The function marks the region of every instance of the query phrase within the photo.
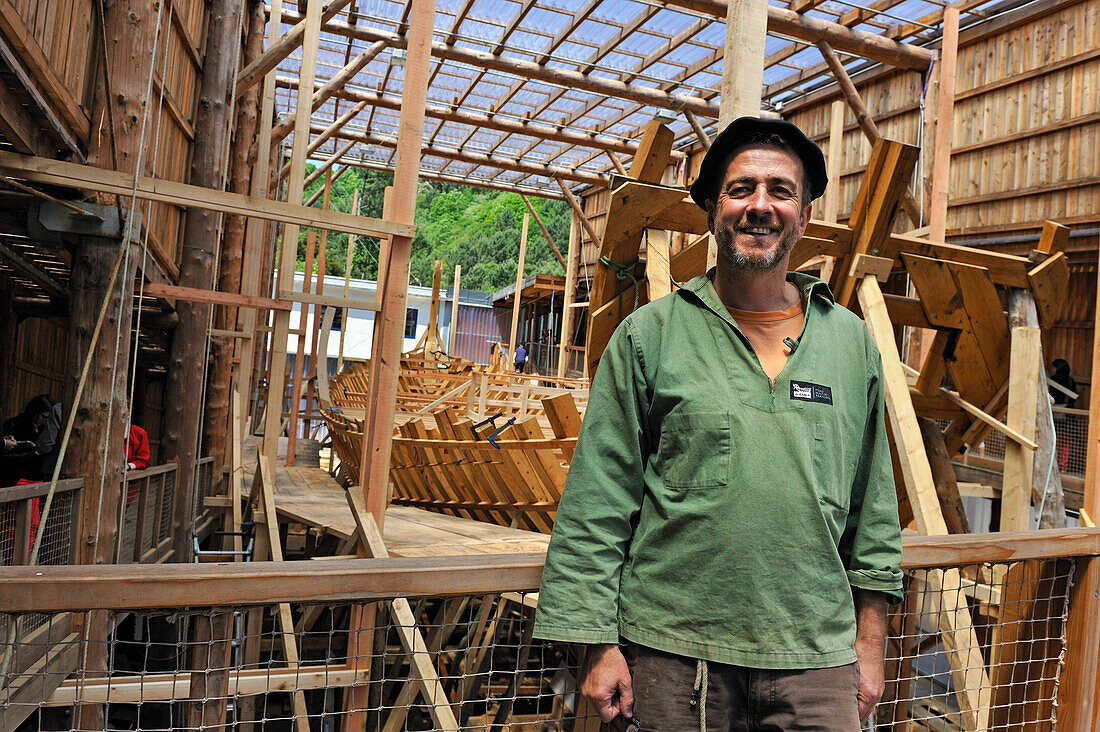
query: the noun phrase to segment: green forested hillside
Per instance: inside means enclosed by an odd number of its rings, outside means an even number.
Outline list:
[[[411,283],[431,286],[433,260],[443,260],[443,286],[451,286],[456,263],[462,266],[461,288],[492,292],[514,283],[525,206],[519,195],[465,186],[422,180],[419,184],[416,219],[417,233],[413,245],[411,264]],[[354,168],[333,182],[330,209],[350,212],[354,188],[360,190],[359,214],[381,218],[383,190],[392,180],[392,174]],[[531,197],[532,202],[564,257],[567,251],[570,214],[569,205],[560,201]],[[529,226],[525,273],[565,274],[532,218]],[[377,276],[378,240],[358,238],[352,256],[352,276],[373,279]],[[326,274],[343,276],[348,235],[330,233],[327,241]],[[307,230],[303,229],[299,237],[298,270],[304,269]],[[305,201],[323,186],[322,178],[306,191]]]

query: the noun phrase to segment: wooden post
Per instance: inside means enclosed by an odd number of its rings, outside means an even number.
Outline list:
[[[947,526],[940,508],[933,477],[884,300],[878,283],[872,275],[862,277],[857,286],[858,300],[869,331],[881,355],[887,417],[903,478],[903,483],[920,533],[927,535],[948,534]],[[927,575],[938,606],[938,625],[947,653],[957,697],[968,730],[984,730],[988,729],[990,690],[988,675],[966,601],[961,592],[961,576],[958,569],[948,568],[939,573],[931,572]]]
[[[529,215],[526,211],[523,219],[515,285],[513,309],[509,334],[510,340],[507,358],[513,358],[517,345],[519,317],[521,304],[522,288],[529,220]]]
[[[306,346],[306,329],[310,307],[309,303],[300,303],[298,326],[296,333],[297,346],[293,373],[291,377],[291,397],[288,414],[287,432],[288,438],[285,465],[292,468],[295,464],[299,409],[304,378],[303,374]],[[304,264],[302,292],[308,293],[311,287],[316,243],[316,233],[310,229],[307,233],[307,244]]]
[[[461,265],[456,264],[453,278],[451,315],[448,336],[447,354],[452,357],[454,356],[455,342],[457,333],[460,299]]]
[[[574,320],[571,306],[576,286],[576,278],[580,245],[580,226],[577,218],[574,214],[571,218],[567,260],[565,290],[562,309],[562,323],[559,344],[559,358],[557,375],[560,379],[565,376],[569,353],[568,347],[572,337],[572,325]]]
[[[1097,672],[1100,659],[1100,556],[1078,559],[1075,579],[1070,598],[1069,616],[1066,631],[1066,664],[1060,680],[1058,699],[1058,728],[1069,730],[1095,730],[1097,726],[1100,691],[1100,676]],[[1095,321],[1089,399],[1086,469],[1082,510],[1095,520],[1100,516],[1100,486],[1098,482],[1100,454],[1100,285],[1096,292]]]
[[[327,371],[327,353],[318,355],[318,346],[322,317],[322,306],[316,303],[313,309],[314,314],[310,347],[310,365],[307,383],[306,414],[304,421],[304,434],[310,435],[310,419],[316,391],[315,385],[319,366],[322,360]],[[318,295],[324,295],[324,279],[327,266],[327,240],[328,230],[322,229],[320,238],[320,242],[316,259],[316,276],[314,282],[314,292]],[[323,190],[323,210],[330,210],[330,199],[333,176],[330,169],[326,174]]]
[[[945,241],[947,205],[949,190],[949,171],[953,132],[953,109],[955,93],[955,82],[960,14],[958,8],[949,6],[944,9],[943,22],[943,32],[939,73],[939,87],[936,105],[931,188],[931,199],[929,215],[929,241]]]
[[[237,352],[240,360],[235,371],[233,400],[239,405],[239,417],[229,428],[234,431],[233,441],[240,443],[259,415],[250,413],[259,400],[253,400],[253,383],[259,383],[256,373],[262,366],[266,337],[257,331],[257,323],[266,322],[266,314],[251,308],[242,308],[238,316],[238,329],[249,335],[250,340],[240,342]],[[255,218],[249,218],[246,223],[240,292],[247,295],[270,294],[270,278],[274,263],[274,247],[264,247],[269,228],[268,223]],[[257,156],[248,186],[254,197],[266,197],[275,152],[270,145],[271,126],[274,115],[275,73],[271,71],[264,78],[259,121],[256,128],[258,150],[263,151]],[[258,663],[260,656],[259,636],[262,620],[259,610],[251,610],[246,615],[246,638],[241,652],[246,664]],[[245,732],[252,732],[250,721],[255,717],[256,698],[241,698],[238,717]],[[277,38],[281,27],[282,0],[272,0],[266,35],[273,39]],[[265,11],[264,2],[257,2],[257,7],[253,12],[253,22],[263,26]],[[247,148],[251,141],[242,138],[240,145]],[[281,411],[281,398],[275,412]]]
[[[1011,336],[1009,395],[1006,425],[1030,438],[1035,434],[1035,425],[1039,363],[1041,342],[1039,329],[1025,326],[1012,327]],[[1031,528],[1030,513],[1033,479],[1034,452],[1013,440],[1005,440],[1004,475],[1001,503],[1000,531],[1023,531]]]
[[[211,363],[203,428],[208,454],[215,457],[215,476],[220,474],[219,466],[229,463],[227,430],[231,429],[230,408],[234,357],[243,359],[243,353],[252,349],[252,343],[250,339],[211,339]],[[238,101],[228,184],[231,193],[250,194],[251,166],[247,154],[256,132],[259,109],[260,87],[252,87]],[[242,292],[244,245],[247,217],[227,214],[223,222],[224,231],[219,259],[218,292]],[[263,2],[251,2],[249,6],[249,27],[243,59],[245,67],[262,54],[265,17]],[[239,311],[236,307],[224,306],[214,310],[214,327],[223,330],[238,330]]]
[[[343,290],[343,295],[346,299],[350,294],[350,284],[353,254],[356,240],[354,235],[348,234],[345,262],[345,270]],[[338,356],[337,371],[342,373],[343,367],[345,336],[348,321],[349,309],[345,307],[342,313]],[[353,192],[351,212],[357,216],[359,212],[359,188],[356,188]]]
[[[526,195],[520,194],[522,199],[526,205],[529,213],[533,216],[540,231],[550,247],[555,257],[564,270],[566,266],[566,262],[552,238],[538,213]]]
[[[271,464],[275,463],[280,429],[284,379],[286,371],[286,352],[290,313],[285,310],[274,313],[274,324],[271,342],[268,385],[264,431],[263,453]],[[303,131],[308,129],[311,110],[311,90],[313,86],[319,49],[319,38],[322,8],[318,2],[307,5],[300,72],[300,87],[296,110],[296,128]],[[291,223],[283,228],[276,292],[292,290],[299,231],[299,224]],[[293,142],[287,200],[297,203],[302,200],[305,165],[305,150],[309,135],[295,134]]]
[[[366,492],[366,506],[381,530],[387,500],[390,456],[407,298],[411,236],[393,236],[385,260],[380,259],[380,267],[385,266],[385,287],[382,292],[381,309],[376,315],[376,338],[373,343],[369,422],[366,426],[360,484]],[[409,29],[407,33],[407,57],[394,176],[392,216],[394,221],[413,225],[425,109],[435,6],[434,0],[412,0]],[[299,130],[306,126],[299,120]]]
[[[725,46],[723,58],[719,120],[720,130],[740,116],[760,116],[766,38],[768,21],[768,3],[764,0],[730,0],[727,5]]]
[[[840,197],[839,175],[842,169],[842,159],[843,150],[842,145],[844,129],[845,108],[844,101],[836,100],[831,104],[830,115],[830,130],[828,142],[827,167],[827,172],[831,185],[824,195],[823,199],[823,221],[834,223],[838,220]],[[827,282],[829,277],[821,277]]]
[[[116,539],[124,436],[128,419],[127,388],[127,363],[130,350],[134,267],[116,269],[116,260],[122,253],[119,240],[83,236],[74,247],[71,268],[68,370],[63,401],[66,411],[75,407],[78,418],[67,449],[65,472],[83,478],[92,489],[85,491],[81,502],[77,554],[80,563],[111,563]],[[111,77],[111,96],[103,84],[103,68],[96,79],[91,120],[95,120],[89,144],[88,161],[92,166],[113,169],[134,173],[142,144],[140,124],[115,125],[113,140],[108,124],[108,111],[115,120],[142,120],[148,103],[147,83],[154,52],[156,9],[150,0],[122,0],[102,6],[107,69]],[[82,630],[87,646],[83,667],[92,677],[107,669],[107,614],[90,612]],[[76,706],[71,723],[77,728],[102,729],[105,723],[102,705]],[[89,374],[80,403],[73,405],[79,376],[90,350],[91,358]],[[106,316],[93,348],[92,340],[100,310],[106,305]],[[132,211],[141,204],[127,198],[121,204]],[[114,197],[102,196],[100,202],[115,203]]]
[[[206,345],[211,319],[211,304],[179,300],[176,307],[178,323],[173,335],[168,365],[164,404],[162,459],[178,463],[173,515],[173,552],[177,561],[187,561],[191,550],[191,523],[193,518],[195,461],[201,456],[200,424],[203,413],[202,393],[206,367]],[[218,0],[210,5],[209,30],[203,66],[203,74],[194,128],[195,134],[190,171],[190,183],[219,190],[224,188],[227,159],[232,85],[240,36],[241,2]],[[215,277],[214,264],[220,214],[203,208],[191,207],[186,210],[178,284],[186,287],[212,289]]]

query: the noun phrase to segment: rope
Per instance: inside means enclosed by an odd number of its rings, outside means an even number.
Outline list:
[[[634,305],[633,309],[637,310],[639,303],[639,294],[638,281],[634,274],[635,267],[639,262],[638,256],[624,264],[617,263],[605,256],[601,256],[598,261],[608,267],[615,273],[616,279],[619,282],[618,291],[615,297],[619,299],[619,320],[623,318],[621,296],[625,290],[624,281],[630,279],[634,286]]]
[[[697,662],[696,675],[690,702],[692,706],[697,706],[699,712],[700,732],[707,732],[706,716],[707,689],[709,682],[709,670],[706,660],[698,658]]]

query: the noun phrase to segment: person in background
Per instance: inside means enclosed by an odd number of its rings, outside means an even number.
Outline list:
[[[126,450],[127,470],[142,470],[149,467],[150,457],[150,449],[148,436],[145,430],[135,424],[131,424],[127,438],[125,442]]]
[[[515,350],[514,359],[515,368],[517,373],[523,373],[528,354],[527,350],[521,342]]]
[[[1071,452],[1071,439],[1075,431],[1076,419],[1071,415],[1056,411],[1053,416],[1056,439],[1058,464],[1060,472],[1066,472],[1069,467]],[[1077,384],[1072,377],[1069,362],[1062,358],[1056,358],[1051,364],[1053,371],[1049,379],[1064,389],[1077,394]],[[1055,407],[1070,409],[1074,407],[1077,397],[1071,396],[1061,389],[1051,385],[1049,391]]]
[[[46,424],[54,404],[49,394],[40,394],[29,400],[20,414],[5,421],[2,426],[6,451],[0,483],[5,486],[14,485],[20,480],[35,482],[39,481],[42,462],[42,454],[36,450],[36,443]]]

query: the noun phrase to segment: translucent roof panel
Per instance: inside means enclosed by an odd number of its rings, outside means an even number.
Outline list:
[[[675,151],[700,145],[684,110],[688,99],[697,123],[712,134],[716,131],[726,30],[724,18],[700,12],[692,0],[437,0],[423,142],[432,153],[422,156],[421,171],[475,184],[514,185],[519,189],[560,196],[554,173],[573,187],[595,185],[594,174],[605,179],[616,170],[607,152],[626,165],[648,121],[665,115],[675,136]],[[361,99],[366,105],[312,155],[319,163],[354,140],[342,162],[376,166],[392,164],[407,70],[403,43],[390,40],[408,32],[409,4],[394,0],[334,0],[344,5],[321,33],[315,82],[320,87],[380,39],[387,45],[313,112],[312,136],[331,127]],[[937,0],[881,0],[871,5],[864,0],[820,0],[803,9],[805,16],[922,47],[938,39],[943,5]],[[835,82],[814,42],[771,33],[766,37],[761,109],[773,112]],[[294,114],[302,56],[300,47],[277,64],[276,117]],[[999,11],[996,0],[974,3],[962,14],[963,25]],[[839,47],[836,53],[850,74],[882,63],[848,55]],[[299,5],[285,5],[282,32],[288,32],[300,19]],[[770,0],[770,7],[789,12],[786,0]]]

